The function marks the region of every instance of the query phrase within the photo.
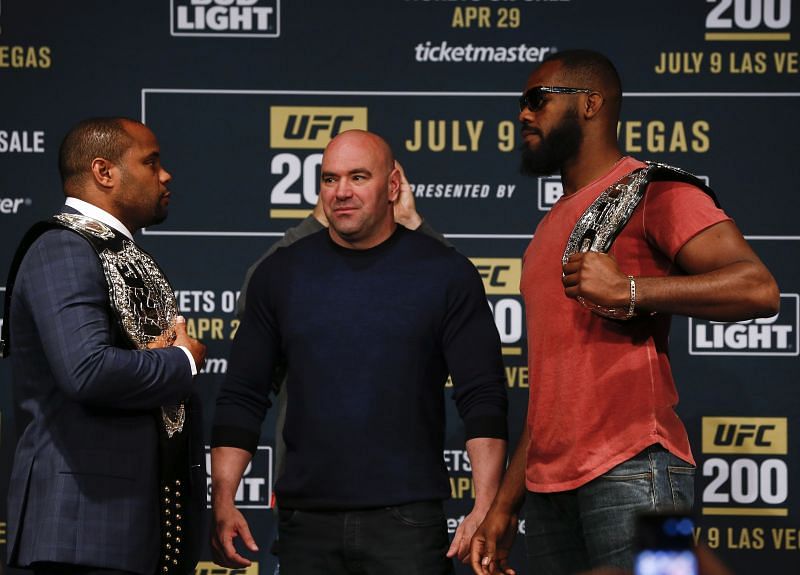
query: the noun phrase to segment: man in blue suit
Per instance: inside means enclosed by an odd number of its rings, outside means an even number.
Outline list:
[[[161,166],[157,137],[144,124],[124,118],[101,118],[82,121],[67,134],[59,152],[59,164],[66,201],[61,213],[25,237],[7,285],[6,352],[10,354],[20,435],[10,481],[8,511],[8,564],[30,569],[37,575],[63,575],[185,573],[193,569],[195,562],[164,561],[165,510],[159,508],[159,493],[191,489],[193,485],[164,486],[159,444],[184,433],[194,376],[205,359],[205,345],[187,335],[183,318],[177,317],[173,291],[155,263],[132,241],[135,231],[163,221],[168,211],[170,174]],[[185,537],[197,528],[191,524],[168,538]]]

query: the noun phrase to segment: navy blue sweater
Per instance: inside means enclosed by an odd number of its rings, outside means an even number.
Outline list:
[[[442,453],[445,434],[444,385],[449,372],[453,377],[455,402],[465,425],[467,437],[506,437],[507,400],[499,339],[478,272],[466,258],[430,237],[399,227],[384,243],[367,250],[349,250],[334,243],[325,229],[276,252],[255,270],[247,292],[247,307],[232,348],[227,376],[217,400],[212,445],[255,450],[269,401],[271,373],[281,353],[288,359],[288,401],[284,437],[286,444],[285,471],[275,485],[280,505],[291,509],[358,509],[449,497],[450,489]]]

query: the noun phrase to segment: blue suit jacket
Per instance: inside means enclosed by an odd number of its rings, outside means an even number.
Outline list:
[[[131,350],[115,323],[99,258],[86,240],[68,230],[47,231],[32,245],[19,268],[10,310],[11,360],[20,436],[13,465],[8,498],[8,556],[11,565],[26,566],[35,561],[51,561],[103,567],[150,574],[155,572],[159,549],[159,538],[156,410],[160,405],[174,404],[190,396],[192,384],[191,370],[185,353],[177,348],[140,351]]]

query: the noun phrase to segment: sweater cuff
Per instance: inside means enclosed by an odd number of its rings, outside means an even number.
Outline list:
[[[477,438],[485,438],[508,439],[508,433],[507,418],[504,416],[480,416],[465,420],[464,424],[465,426],[466,440]]]
[[[238,427],[217,425],[212,428],[211,441],[211,447],[233,447],[246,450],[253,454],[257,451],[259,435],[248,430]]]

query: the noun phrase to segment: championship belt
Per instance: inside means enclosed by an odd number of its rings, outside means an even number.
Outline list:
[[[79,234],[90,243],[98,255],[105,275],[110,303],[121,331],[135,349],[144,350],[155,341],[167,347],[176,340],[175,323],[178,312],[173,288],[153,259],[132,241],[101,222],[80,214],[60,213],[49,220],[37,223],[26,233],[13,259],[6,292],[6,321],[3,325],[0,354],[7,355],[10,349],[8,322],[11,294],[19,266],[27,250],[40,235],[50,229],[68,229]],[[196,529],[193,521],[200,521],[199,517],[189,519],[188,514],[193,509],[190,500],[190,425],[187,402],[161,407],[157,422],[159,433],[159,494],[161,547],[157,572],[161,574],[184,574],[193,570],[196,558],[192,535]]]
[[[578,220],[569,237],[562,258],[562,265],[566,263],[573,253],[591,252],[607,253],[644,195],[649,183],[656,181],[676,181],[690,184],[699,188],[710,196],[719,208],[719,204],[712,190],[701,180],[689,173],[678,168],[655,162],[646,162],[646,166],[636,169],[625,175],[607,188],[597,197]],[[617,308],[601,306],[580,297],[576,298],[584,307],[601,316],[613,319],[622,320],[631,319],[627,308]]]

